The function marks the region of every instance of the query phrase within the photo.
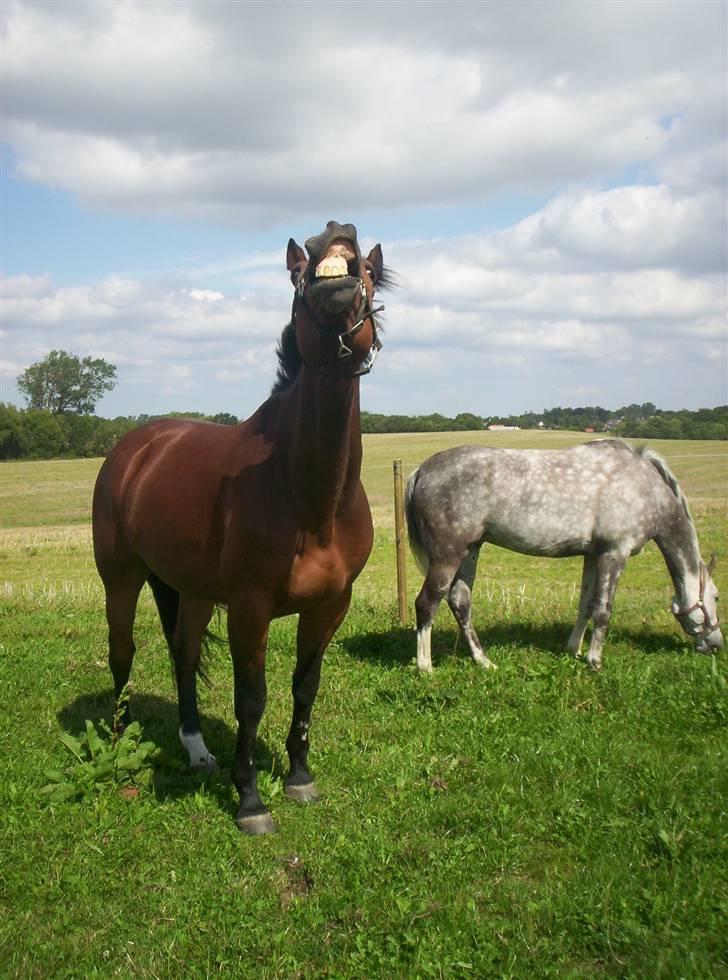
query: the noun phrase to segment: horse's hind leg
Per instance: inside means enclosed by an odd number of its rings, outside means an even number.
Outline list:
[[[475,547],[471,549],[468,555],[459,567],[448,595],[448,604],[459,627],[474,662],[487,669],[495,669],[496,665],[488,658],[483,650],[476,631],[472,624],[471,611],[472,588],[476,572],[479,553],[479,548]]]
[[[581,582],[577,619],[567,642],[567,650],[575,656],[579,655],[590,616],[592,602],[596,585],[597,563],[595,556],[586,555],[584,559]]]
[[[448,592],[461,562],[460,557],[450,561],[446,560],[436,561],[432,558],[424,581],[415,603],[417,634],[417,665],[420,671],[432,672],[431,647],[431,637],[432,625],[441,601]]]
[[[312,710],[319,686],[322,661],[327,646],[346,615],[351,599],[351,588],[333,602],[325,606],[300,614],[297,635],[297,661],[292,683],[293,705],[292,721],[286,744],[290,762],[290,772],[286,780],[284,790],[287,796],[300,802],[314,802],[320,798],[307,765],[309,746],[309,729]]]
[[[115,698],[114,726],[117,733],[122,732],[130,720],[128,701],[124,703],[119,712],[119,700],[129,679],[135,650],[133,635],[133,628],[139,594],[146,578],[147,570],[134,568],[105,575],[103,579],[106,593],[106,614],[108,626],[109,662],[114,682]]]
[[[180,599],[171,651],[174,662],[177,685],[180,722],[179,739],[189,755],[191,768],[203,771],[213,771],[218,766],[215,757],[208,751],[201,733],[197,701],[196,681],[201,655],[203,636],[212,616],[214,605],[211,601],[183,595]]]

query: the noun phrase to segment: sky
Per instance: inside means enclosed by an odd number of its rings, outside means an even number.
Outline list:
[[[117,366],[118,384],[96,407],[104,417],[186,411],[248,415],[267,397],[275,375],[275,344],[290,315],[292,296],[285,265],[286,243],[319,233],[329,219],[356,224],[364,251],[379,241],[399,284],[384,295],[384,348],[361,388],[362,409],[382,413],[502,416],[560,406],[654,403],[663,410],[728,404],[726,183],[728,178],[726,5],[721,2],[469,2],[429,0],[256,2],[93,0],[4,0],[2,7],[2,255],[2,400],[24,405],[14,379],[53,348],[106,359]]]

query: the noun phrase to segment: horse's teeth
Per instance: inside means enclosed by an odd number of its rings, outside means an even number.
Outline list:
[[[317,278],[325,278],[346,276],[348,272],[347,259],[343,256],[332,256],[325,259],[316,267],[315,274]]]

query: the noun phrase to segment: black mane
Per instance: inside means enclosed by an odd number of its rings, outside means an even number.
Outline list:
[[[288,388],[294,381],[299,371],[302,362],[295,338],[295,326],[292,319],[284,328],[276,348],[276,354],[278,361],[278,366],[275,381],[270,395],[278,394]]]
[[[271,396],[281,393],[293,384],[300,370],[302,359],[296,343],[294,322],[292,319],[284,328],[276,348],[276,353],[278,364],[275,382],[271,390]],[[396,278],[392,270],[385,266],[380,279],[377,284],[377,290],[391,288],[397,285]],[[383,328],[379,317],[375,317],[377,331],[381,332]]]

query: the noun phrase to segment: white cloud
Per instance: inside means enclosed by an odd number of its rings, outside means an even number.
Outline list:
[[[605,404],[650,399],[663,406],[726,401],[726,96],[725,6],[707,2],[497,4],[465,2],[286,3],[144,2],[51,2],[28,0],[2,5],[4,133],[21,177],[73,193],[85,206],[249,226],[311,218],[313,233],[324,215],[364,214],[376,233],[377,214],[401,214],[402,237],[385,244],[385,260],[396,269],[403,288],[387,297],[385,347],[364,393],[382,410],[498,411],[565,402],[583,392]],[[143,386],[144,410],[187,408],[249,412],[266,396],[275,372],[274,346],[290,310],[291,292],[278,250],[207,257],[184,272],[173,255],[166,280],[111,273],[84,284],[49,276],[15,275],[4,282],[3,370],[8,378],[55,347],[104,356],[119,366],[122,384]],[[415,240],[409,221],[418,206],[477,205],[508,190],[539,193],[547,204],[503,230]]]
[[[4,76],[5,137],[16,151],[18,172],[26,178],[70,190],[83,201],[151,213],[183,214],[236,224],[270,223],[292,213],[344,213],[355,201],[358,208],[451,203],[489,195],[509,187],[542,191],[615,172],[639,160],[692,172],[690,149],[715,139],[721,128],[720,97],[703,95],[721,89],[723,18],[719,4],[701,4],[699,17],[691,5],[671,2],[614,7],[609,3],[532,5],[371,3],[366,13],[351,3],[266,4],[166,3],[148,1],[96,4],[8,3],[5,11]],[[678,131],[692,131],[686,147]]]
[[[723,273],[693,273],[682,247],[699,200],[674,195],[661,185],[600,192],[570,190],[509,230],[435,241],[398,241],[384,246],[385,257],[396,269],[404,286],[383,298],[386,305],[385,348],[375,370],[380,378],[417,385],[423,380],[497,371],[543,393],[543,404],[565,402],[561,389],[570,377],[655,371],[654,364],[679,375],[681,398],[693,379],[693,399],[725,400],[726,281]],[[100,352],[118,366],[130,384],[158,384],[173,397],[175,381],[211,409],[250,411],[266,396],[276,370],[273,349],[290,309],[290,287],[283,269],[274,273],[267,261],[242,255],[234,259],[240,275],[240,296],[230,297],[206,285],[205,276],[195,272],[195,282],[157,283],[114,277],[86,286],[57,287],[46,277],[19,276],[5,281],[6,350],[14,364],[28,364],[54,346],[66,346],[79,353]],[[611,405],[614,399],[608,386],[601,400]],[[375,382],[376,399],[384,398],[380,382]]]

